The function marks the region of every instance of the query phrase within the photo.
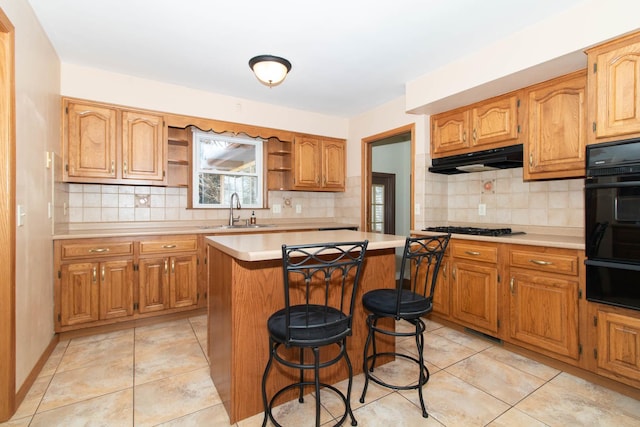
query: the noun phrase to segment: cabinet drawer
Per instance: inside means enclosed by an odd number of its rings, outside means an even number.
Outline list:
[[[140,254],[142,255],[180,252],[197,251],[197,237],[192,236],[181,238],[173,238],[169,240],[158,240],[140,241]]]
[[[454,257],[485,262],[497,263],[497,246],[485,246],[473,244],[461,243],[455,242],[452,246],[451,252]]]
[[[557,273],[572,275],[578,275],[578,256],[576,255],[549,253],[530,251],[511,250],[510,255],[510,265],[515,267],[532,268],[541,271],[547,271]]]
[[[133,241],[126,241],[124,242],[111,242],[103,243],[99,242],[89,243],[61,243],[61,257],[63,260],[84,258],[91,258],[113,256],[133,255]]]

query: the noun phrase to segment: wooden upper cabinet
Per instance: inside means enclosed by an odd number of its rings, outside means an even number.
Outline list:
[[[431,144],[431,157],[435,158],[512,145],[518,143],[519,132],[518,121],[519,93],[514,92],[454,110],[431,116],[432,139]]]
[[[166,153],[167,146],[163,123],[163,117],[159,115],[129,111],[122,111],[122,139],[123,167],[122,178],[127,179],[134,179],[163,181],[165,177]]]
[[[75,182],[121,184],[166,185],[167,148],[165,127],[162,115],[148,112],[122,109],[115,106],[79,100],[63,99],[63,137],[62,146],[64,167],[63,178],[66,182]]]
[[[73,181],[79,179],[85,182],[97,179],[116,179],[117,145],[117,111],[113,108],[99,106],[88,103],[65,102],[63,126],[63,148],[64,164],[63,175],[65,181]]]
[[[328,139],[306,136],[296,136],[293,147],[294,189],[312,191],[345,191],[345,140]]]
[[[585,151],[587,131],[586,69],[527,88],[524,98],[526,111],[524,147],[524,180],[583,177],[585,172]]]
[[[587,50],[588,64],[589,117],[592,130],[589,134],[589,144],[621,139],[626,139],[640,136],[640,32],[635,33]]]
[[[452,152],[468,149],[469,143],[467,134],[469,126],[469,110],[457,111],[451,113],[445,113],[432,116],[432,157],[440,157]]]
[[[514,144],[518,137],[518,97],[514,94],[504,97],[499,97],[482,103],[471,109],[471,146],[483,149],[487,148],[491,148],[500,143],[500,146]]]

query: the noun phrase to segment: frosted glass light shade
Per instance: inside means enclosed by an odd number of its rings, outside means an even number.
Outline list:
[[[258,79],[260,81],[267,86],[272,87],[281,83],[291,69],[291,63],[287,60],[280,57],[269,55],[261,55],[253,58],[249,61],[249,65]]]

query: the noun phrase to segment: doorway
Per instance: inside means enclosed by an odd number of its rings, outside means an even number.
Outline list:
[[[0,8],[0,201],[0,257],[3,261],[0,265],[0,421],[8,420],[13,414],[16,394],[15,355],[15,248],[16,243],[15,232],[15,197],[16,189],[15,162],[15,69],[14,65],[15,33],[14,26]]]
[[[376,233],[395,234],[395,216],[396,206],[395,208],[396,174],[390,173],[372,172],[371,203],[371,231]]]

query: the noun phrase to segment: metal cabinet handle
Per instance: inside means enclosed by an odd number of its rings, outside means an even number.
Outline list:
[[[178,246],[175,244],[166,244],[168,245],[163,245],[162,248],[168,249],[175,248]]]
[[[105,278],[105,268],[106,267],[102,266],[101,271],[101,280],[104,284]]]
[[[477,135],[476,130],[474,127],[472,136],[474,141],[478,140],[477,139]]]
[[[482,254],[481,253],[477,251],[465,251],[466,254],[474,256],[478,256]]]
[[[514,291],[514,285],[515,279],[513,276],[510,281],[510,291],[513,295]]]
[[[175,270],[175,259],[172,259],[171,264],[171,273],[174,274]]]
[[[444,277],[446,278],[447,276],[447,265],[446,263],[442,265],[442,272]]]
[[[115,161],[112,160],[111,163],[111,174],[114,175],[115,173]]]
[[[92,271],[92,279],[93,283],[96,283],[97,279],[97,269],[95,266]]]
[[[458,280],[456,278],[456,269],[455,266],[452,270],[452,275],[454,280]]]
[[[537,265],[542,265],[544,266],[549,265],[553,265],[553,262],[549,261],[546,261],[540,260],[531,259],[528,261]]]
[[[529,158],[529,166],[533,166],[533,153],[530,153]]]
[[[466,131],[463,131],[462,139],[464,143],[465,141],[466,143]]]
[[[89,250],[89,253],[104,253],[109,252],[110,249],[108,248],[93,248]]]
[[[164,264],[164,269],[166,275],[168,272],[168,261],[169,260],[165,259]]]
[[[125,159],[123,166],[124,174],[127,174],[128,172],[128,165],[126,160]]]

